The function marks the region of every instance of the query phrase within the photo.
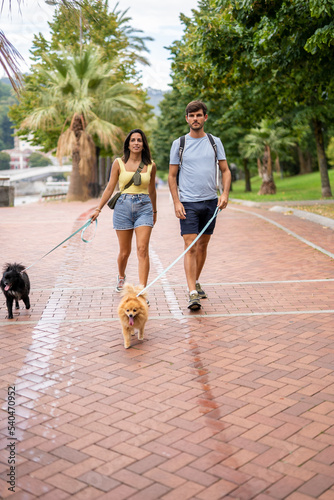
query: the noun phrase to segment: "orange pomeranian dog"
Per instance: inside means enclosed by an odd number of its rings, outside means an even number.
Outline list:
[[[135,329],[138,330],[138,339],[143,341],[144,335],[144,330],[148,317],[148,307],[146,299],[146,292],[138,296],[137,295],[143,288],[143,286],[138,286],[136,287],[129,283],[125,283],[123,288],[122,295],[123,297],[118,307],[118,314],[122,327],[122,331],[124,339],[124,346],[127,350],[131,345],[131,335],[135,335]]]

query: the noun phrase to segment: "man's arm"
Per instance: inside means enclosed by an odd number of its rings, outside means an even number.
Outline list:
[[[175,164],[170,164],[169,169],[168,183],[171,195],[173,200],[175,213],[176,217],[182,219],[186,219],[186,213],[182,203],[180,202],[178,194],[177,181],[177,177],[179,165]]]
[[[219,198],[218,203],[218,207],[221,209],[227,208],[226,207],[228,203],[229,193],[231,185],[231,173],[226,160],[219,160],[219,167],[222,174],[223,193],[222,194]]]

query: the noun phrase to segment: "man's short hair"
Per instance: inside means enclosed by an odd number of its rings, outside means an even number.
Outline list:
[[[196,100],[189,103],[186,108],[186,115],[197,111],[202,110],[204,115],[208,114],[207,113],[207,107],[203,102],[199,100]]]

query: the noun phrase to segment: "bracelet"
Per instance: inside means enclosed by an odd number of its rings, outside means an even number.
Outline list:
[[[153,213],[157,213],[157,211],[153,211]]]
[[[97,208],[94,210],[97,211],[101,212],[101,209]]]

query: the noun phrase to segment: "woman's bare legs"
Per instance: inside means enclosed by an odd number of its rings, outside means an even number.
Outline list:
[[[148,226],[140,226],[135,229],[137,249],[138,265],[139,283],[145,287],[147,284],[149,272],[150,265],[149,260],[149,242],[152,228]]]
[[[117,235],[119,244],[119,252],[117,260],[119,277],[124,278],[127,264],[131,251],[132,238],[133,234],[133,229],[128,230],[116,230]]]

